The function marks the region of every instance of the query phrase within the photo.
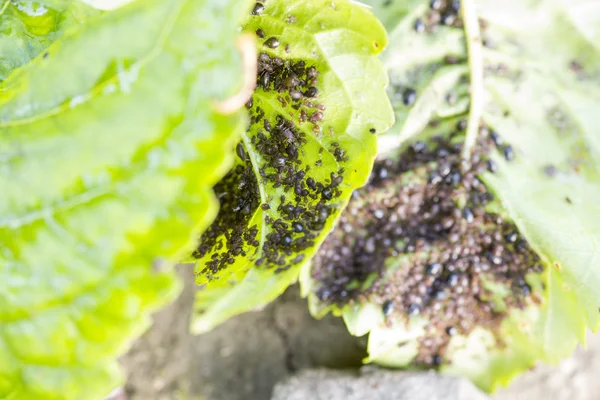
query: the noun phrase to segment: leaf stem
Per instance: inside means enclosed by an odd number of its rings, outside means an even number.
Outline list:
[[[461,12],[464,26],[468,56],[468,62],[470,73],[470,105],[467,129],[462,155],[463,159],[469,160],[472,149],[476,142],[478,134],[480,122],[483,113],[484,81],[484,67],[481,36],[479,22],[475,7],[475,0],[461,0]]]

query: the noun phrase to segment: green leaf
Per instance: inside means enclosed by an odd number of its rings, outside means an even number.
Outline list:
[[[79,1],[49,0],[38,2],[19,0],[4,0],[0,6],[0,63],[0,83],[15,69],[29,62],[65,33],[68,28],[76,26],[93,17],[99,15],[99,11],[87,6]]]
[[[492,390],[534,365],[535,361],[555,362],[569,354],[579,342],[584,342],[586,328],[597,330],[600,320],[600,271],[599,267],[600,209],[596,200],[600,195],[600,142],[594,110],[600,102],[600,3],[582,0],[568,2],[545,0],[533,2],[489,0],[461,1],[469,20],[458,19],[449,26],[433,23],[449,13],[432,11],[424,1],[373,1],[374,11],[384,22],[390,34],[390,45],[381,57],[388,70],[391,85],[388,92],[393,101],[397,123],[382,140],[385,145],[405,149],[415,140],[430,140],[433,136],[448,132],[461,118],[468,122],[467,136],[497,134],[505,143],[490,155],[498,166],[498,173],[484,173],[479,176],[499,201],[494,211],[511,220],[546,266],[540,276],[528,276],[528,283],[543,296],[522,310],[513,309],[494,332],[479,328],[466,337],[453,338],[444,358],[450,361],[441,367],[442,372],[470,377],[483,389]],[[315,316],[330,311],[344,316],[351,332],[361,335],[371,330],[370,361],[398,367],[412,363],[414,341],[405,342],[396,332],[410,332],[413,324],[405,319],[392,320],[375,317],[375,308],[381,310],[382,300],[372,298],[346,305],[320,301],[313,271],[301,280]],[[391,256],[382,283],[390,280],[397,265]],[[502,153],[508,143],[514,148],[515,160],[507,161]],[[414,104],[406,101],[406,92],[416,91]],[[476,29],[481,29],[484,47],[477,41]],[[424,22],[422,34],[414,28]],[[324,251],[336,251],[325,245]],[[480,122],[486,127],[479,131]]]
[[[39,56],[12,73],[0,86],[0,276],[3,286],[0,296],[0,397],[15,399],[101,399],[122,381],[115,360],[149,324],[149,312],[173,299],[180,286],[169,266],[192,249],[195,239],[215,217],[218,204],[211,189],[230,167],[233,157],[231,150],[245,122],[243,113],[220,115],[213,102],[232,96],[240,87],[242,71],[239,53],[234,46],[244,8],[238,1],[208,0],[186,1],[139,0],[126,7],[90,20],[67,33],[45,50],[46,56]]]
[[[216,188],[222,210],[213,226],[203,236],[197,252],[197,282],[205,287],[197,293],[196,314],[192,327],[195,332],[203,332],[237,314],[261,307],[274,299],[296,280],[301,269],[305,267],[335,223],[354,189],[365,183],[376,153],[376,134],[385,131],[393,122],[392,110],[385,94],[387,78],[376,55],[385,47],[387,39],[383,28],[367,9],[347,1],[281,0],[257,5],[244,28],[248,32],[256,32],[260,39],[258,87],[249,104],[251,123],[237,149],[238,157],[236,166]]]

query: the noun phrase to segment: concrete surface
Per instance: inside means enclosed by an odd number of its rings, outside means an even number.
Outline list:
[[[311,399],[338,399],[325,395],[340,390],[348,392],[348,399],[401,399],[420,400],[412,389],[416,388],[429,394],[428,400],[472,399],[468,397],[436,397],[435,393],[456,393],[471,388],[463,382],[438,377],[434,374],[413,375],[399,372],[385,372],[378,375],[359,375],[361,360],[366,354],[366,341],[349,335],[340,319],[331,317],[318,321],[309,316],[305,300],[299,298],[297,288],[291,288],[277,301],[259,312],[249,313],[230,320],[210,333],[195,337],[188,333],[189,314],[193,300],[193,277],[190,271],[181,271],[188,284],[181,297],[173,304],[155,316],[155,324],[121,360],[128,374],[128,380],[125,390],[127,400],[269,400],[273,394],[277,400]],[[492,400],[600,400],[600,335],[590,337],[588,350],[578,349],[572,357],[563,361],[559,366],[541,366],[521,376],[509,387],[492,396]],[[321,397],[293,397],[293,389],[301,386],[302,378],[320,389]],[[346,372],[302,371],[316,368],[345,369],[353,372]],[[393,390],[393,398],[384,394],[387,389]],[[328,377],[325,381],[320,382],[319,377]]]
[[[477,390],[469,381],[442,376],[432,373],[405,373],[382,370],[368,370],[357,373],[326,370],[307,370],[275,386],[272,400],[413,400],[489,400],[489,398]]]

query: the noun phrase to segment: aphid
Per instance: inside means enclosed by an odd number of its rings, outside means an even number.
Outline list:
[[[263,43],[268,47],[273,48],[277,48],[280,44],[279,40],[277,38],[273,37],[272,37],[268,39]]]
[[[525,281],[522,277],[517,280],[513,286],[513,289],[517,295],[519,295],[525,297],[529,296],[531,293],[531,286],[525,282]]]
[[[502,264],[503,262],[502,258],[492,253],[488,253],[487,256],[488,260],[493,263],[493,264],[498,265]]]
[[[394,309],[394,305],[393,301],[389,300],[385,302],[384,302],[382,306],[382,311],[384,315],[385,316],[390,316]]]
[[[318,92],[318,90],[316,87],[312,86],[311,85],[304,93],[304,95],[309,98],[312,98],[316,96]]]
[[[464,131],[467,127],[467,121],[466,119],[462,119],[457,123],[456,128],[459,131]]]
[[[429,177],[428,182],[429,184],[436,185],[443,181],[443,179],[437,172],[433,172]]]
[[[263,30],[262,29],[258,29],[257,31],[256,29],[256,34],[260,39],[264,38],[265,34]]]
[[[289,93],[292,100],[297,101],[301,99],[303,97],[301,92],[293,90],[292,89]]]
[[[515,156],[515,154],[512,146],[510,145],[506,145],[503,150],[504,156],[507,161],[511,161],[514,160]]]
[[[369,131],[370,133],[375,134],[376,133],[376,129],[374,128],[370,128]]]
[[[387,168],[382,166],[377,171],[377,175],[376,175],[379,180],[383,180],[387,178],[389,174],[389,172]]]
[[[456,13],[458,13],[460,10],[460,0],[452,0],[451,5],[452,10]]]
[[[462,177],[460,173],[457,172],[450,175],[450,181],[451,185],[455,187],[459,185],[461,181]]]
[[[413,304],[415,303],[411,304],[410,304],[408,308],[408,315],[410,316],[414,316],[419,315],[421,311],[421,307],[417,304]]]
[[[266,53],[260,53],[258,57],[258,61],[262,63],[263,64],[267,64],[271,62],[271,57]]]
[[[456,92],[452,91],[446,95],[446,101],[448,105],[454,105],[457,103],[458,99]]]
[[[445,177],[451,172],[451,168],[449,164],[447,163],[442,163],[438,169],[440,176]]]
[[[437,275],[441,273],[443,269],[443,266],[439,263],[431,263],[433,264],[429,264],[426,269],[426,273],[429,275]]]
[[[262,204],[261,206],[262,210],[265,210],[266,211],[270,209],[270,205],[265,203],[266,204]]]
[[[417,92],[413,89],[409,88],[404,90],[402,94],[402,98],[403,104],[407,107],[408,107],[412,106],[415,102],[417,97]]]
[[[423,33],[425,30],[425,24],[424,24],[422,19],[420,18],[418,18],[414,21],[413,28],[417,33]]]
[[[253,15],[261,15],[264,11],[264,4],[257,2],[254,7],[251,13]]]
[[[498,166],[496,162],[494,160],[490,159],[487,162],[487,170],[492,173],[496,173],[498,170]]]
[[[281,167],[285,166],[286,162],[286,158],[282,156],[278,156],[280,157],[276,157],[273,161],[274,166],[277,167]]]
[[[438,10],[441,8],[442,4],[442,0],[431,0],[430,3],[430,8],[433,10]]]
[[[289,74],[284,81],[284,84],[286,88],[292,88],[298,86],[300,82],[294,74]]]
[[[441,289],[434,290],[431,295],[432,298],[438,300],[442,300],[446,298],[447,296],[447,295],[443,288],[439,288]]]
[[[323,117],[323,113],[317,111],[310,116],[310,122],[314,124],[318,123],[318,122],[322,121]]]
[[[432,357],[432,365],[436,367],[440,366],[442,364],[443,360],[442,356],[438,354],[437,354]]]
[[[453,24],[456,20],[456,14],[452,13],[444,13],[441,20],[443,24],[449,26]]]
[[[265,72],[261,77],[260,81],[260,85],[266,90],[268,89],[270,82],[270,74],[267,72]]]
[[[245,149],[242,143],[241,142],[237,144],[236,149],[236,153],[241,160],[245,162],[247,161],[247,157]]]
[[[327,188],[325,188],[321,193],[322,197],[327,200],[331,200],[332,198],[332,193],[331,189]]]
[[[496,147],[499,147],[503,145],[504,141],[500,135],[496,132],[492,130],[489,134]]]
[[[420,153],[424,152],[427,148],[427,144],[425,142],[421,141],[417,141],[411,145],[411,149],[416,153]]]
[[[326,301],[327,300],[331,297],[332,293],[331,292],[328,288],[322,287],[316,293],[318,299],[322,301]]]
[[[556,175],[557,171],[556,167],[550,164],[548,165],[546,165],[543,169],[544,174],[549,177],[553,177]]]
[[[463,210],[463,217],[467,223],[471,224],[474,220],[474,215],[471,209],[467,207],[466,206]]]
[[[448,275],[446,282],[450,287],[454,287],[455,286],[459,283],[460,275],[457,273],[452,273]]]
[[[295,222],[292,224],[292,228],[295,232],[299,233],[304,231],[304,227],[301,223],[297,222]]]

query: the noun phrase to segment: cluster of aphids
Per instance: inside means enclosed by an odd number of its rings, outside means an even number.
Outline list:
[[[460,0],[430,0],[429,5],[429,9],[425,15],[425,16],[417,18],[413,23],[413,29],[418,33],[433,32],[441,25],[462,28],[462,22],[460,16]]]
[[[269,35],[261,28],[255,32],[263,42],[263,50],[258,57],[257,89],[246,105],[250,115],[250,125],[246,135],[250,140],[237,145],[238,165],[214,188],[222,208],[215,222],[203,235],[194,257],[201,258],[211,255],[202,273],[210,278],[219,276],[220,272],[236,262],[239,256],[254,260],[254,265],[274,269],[277,273],[286,270],[304,259],[303,251],[313,246],[331,216],[337,209],[336,200],[342,193],[339,186],[343,183],[344,167],[328,174],[314,172],[303,156],[308,135],[320,135],[325,107],[318,102],[319,94],[318,84],[319,72],[317,68],[306,64],[303,60],[293,59],[292,55],[280,57],[267,53],[280,47],[280,39]],[[337,142],[332,142],[328,150],[339,163],[349,158]],[[257,3],[251,14],[261,16],[265,10],[264,3]],[[312,167],[321,167],[324,149],[320,147],[319,156]],[[295,23],[295,18],[289,16],[286,23]],[[273,107],[272,101],[278,101],[282,107]],[[262,195],[258,185],[265,187]],[[256,224],[262,224],[262,233]],[[316,178],[327,174],[328,178]],[[290,51],[286,45],[286,55]]]
[[[369,185],[356,191],[336,230],[328,238],[314,260],[312,275],[317,282],[315,294],[321,301],[342,306],[355,302],[368,302],[380,305],[383,314],[389,323],[408,316],[423,315],[429,322],[425,335],[419,339],[420,351],[415,363],[435,367],[444,362],[444,352],[452,336],[459,334],[467,335],[477,326],[494,330],[511,308],[521,308],[537,296],[526,279],[527,274],[542,272],[543,268],[538,256],[530,248],[513,223],[486,209],[494,197],[479,178],[485,171],[495,173],[499,166],[486,155],[491,148],[497,147],[508,161],[516,157],[512,147],[503,143],[499,135],[485,128],[470,162],[461,161],[462,133],[466,123],[460,121],[455,132],[446,137],[435,137],[427,143],[415,142],[397,159],[388,159],[376,163]],[[502,311],[493,305],[490,284],[504,288],[501,297],[508,309]]]
[[[413,28],[415,32],[422,34],[433,33],[437,31],[440,26],[448,26],[462,29],[463,25],[460,15],[460,0],[430,0],[429,4],[429,8],[424,16],[416,18],[413,23]],[[395,85],[393,95],[394,99],[398,99],[405,107],[409,107],[413,106],[417,98],[417,92],[414,88],[403,85]],[[463,61],[454,56],[445,56],[443,62],[448,65],[455,64]],[[458,99],[455,93],[450,92],[446,100],[450,104],[455,103]],[[390,6],[393,1],[389,1]]]

